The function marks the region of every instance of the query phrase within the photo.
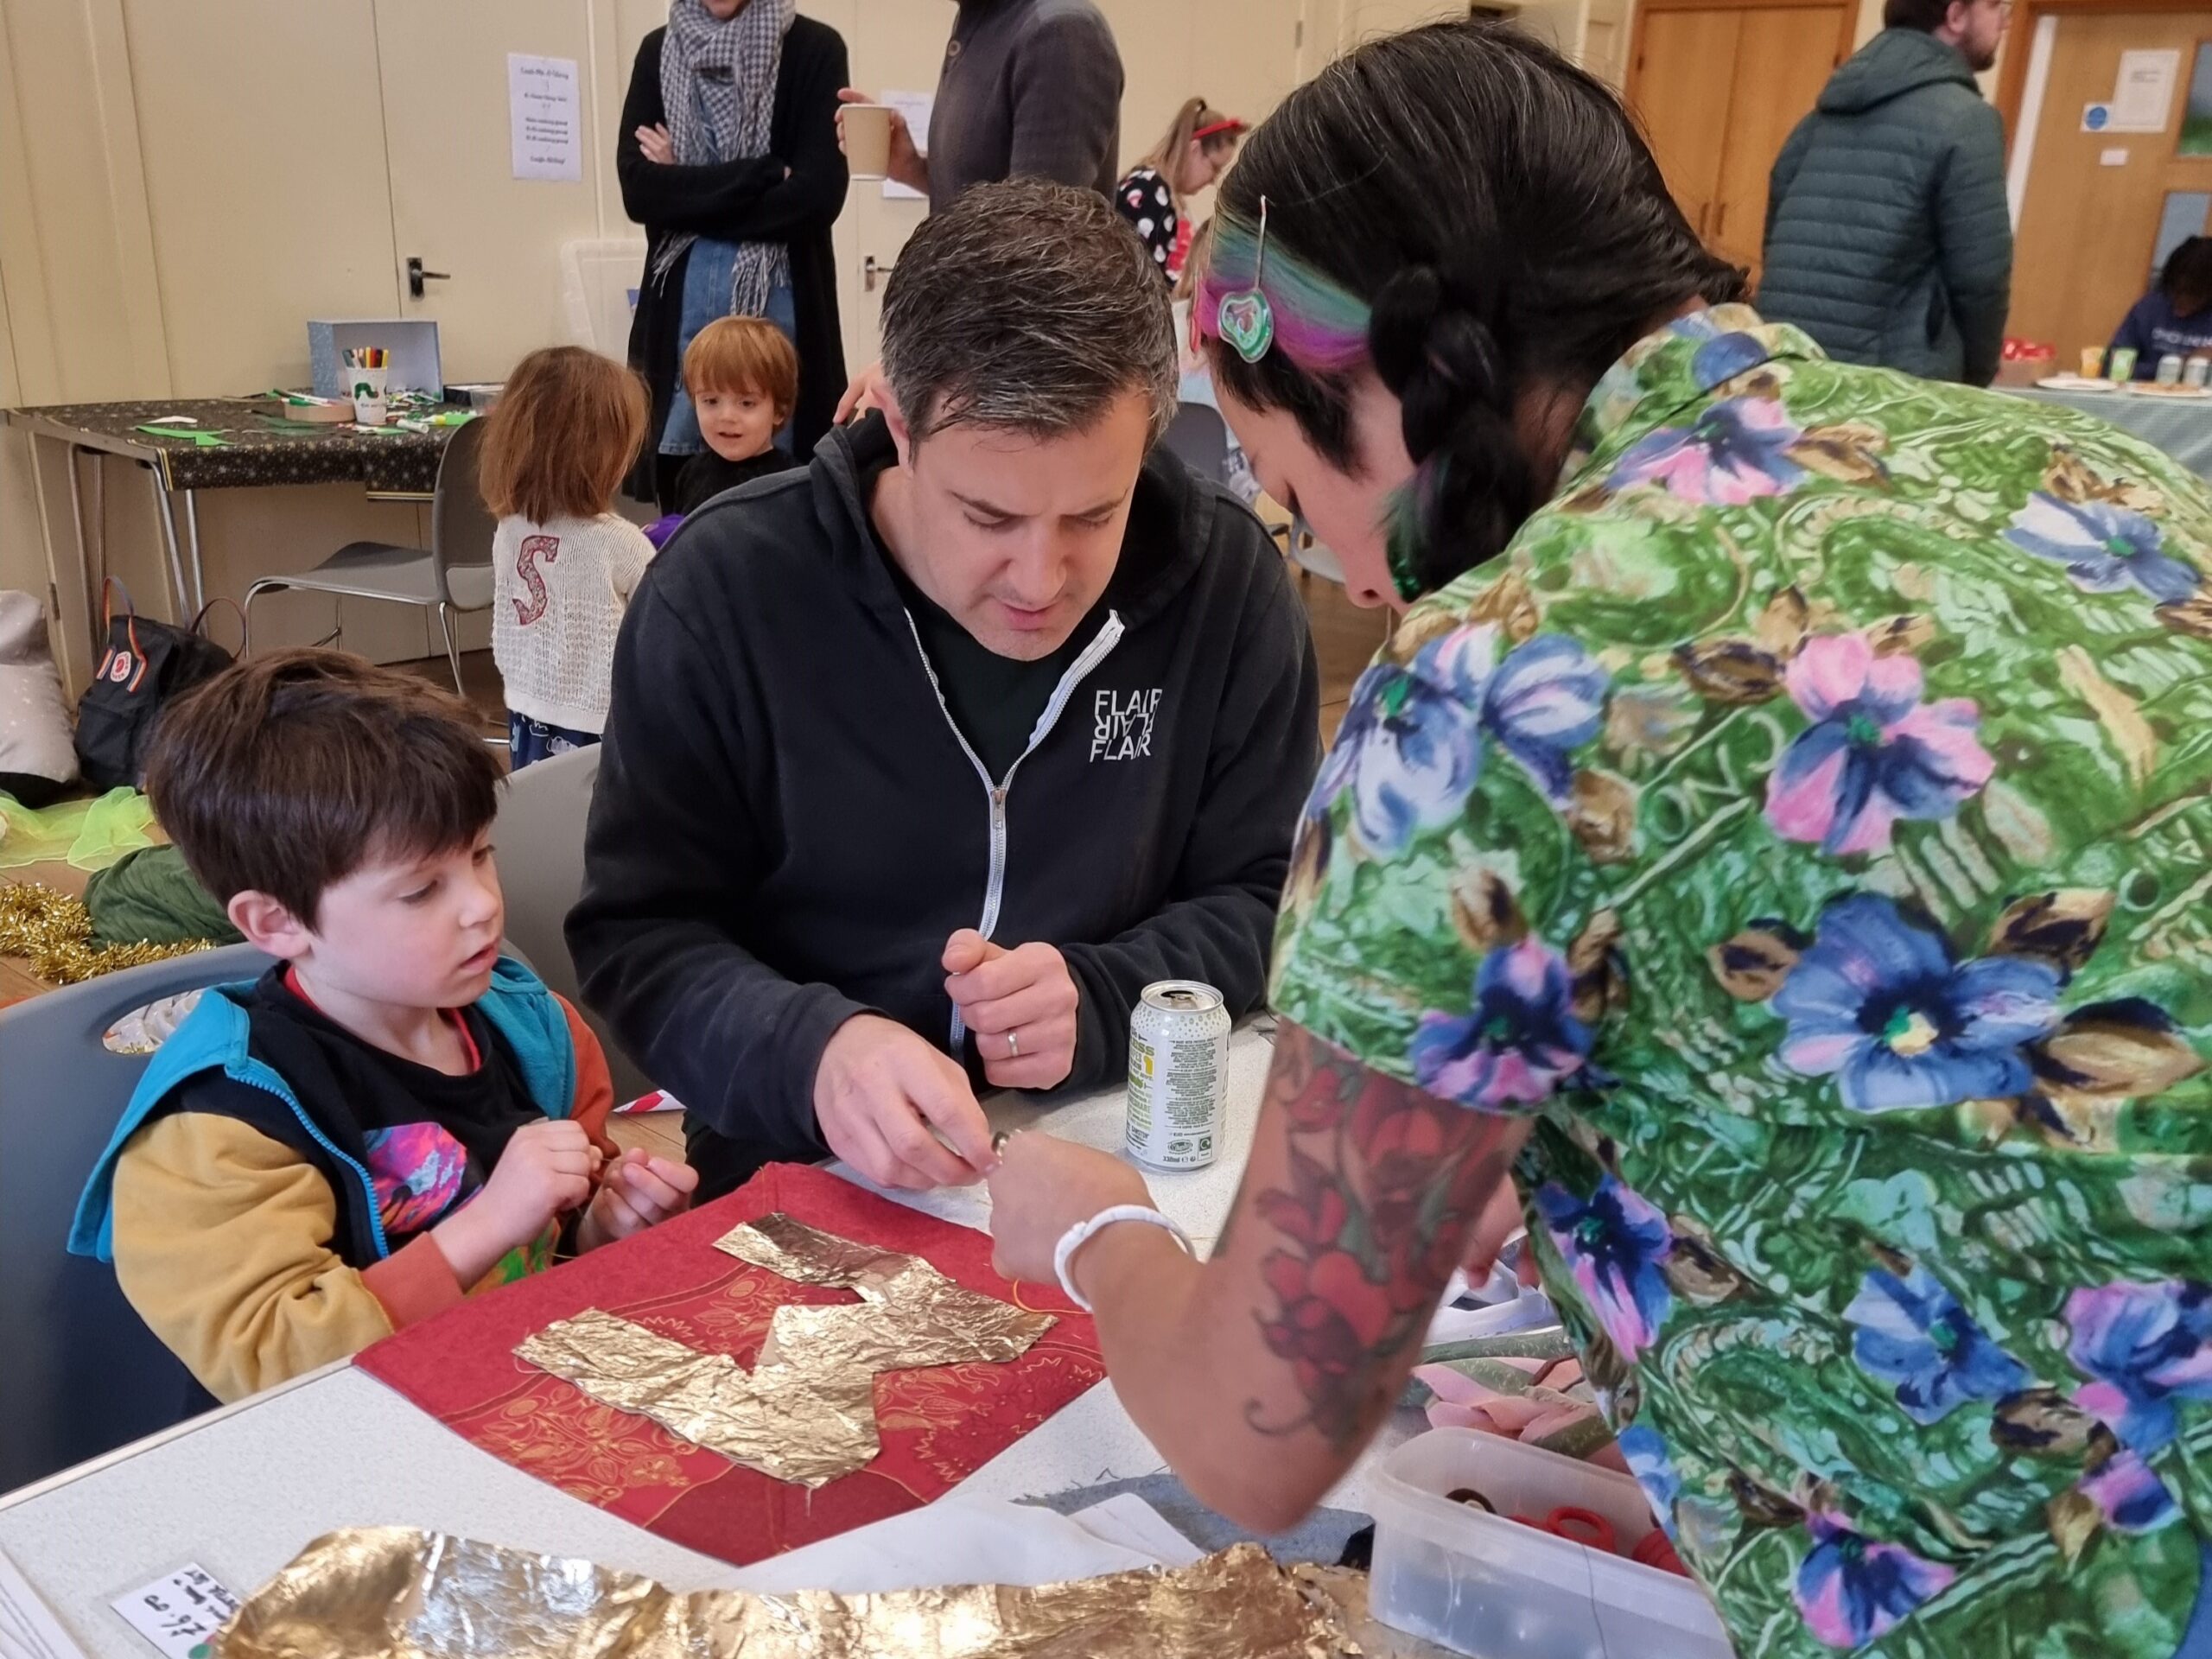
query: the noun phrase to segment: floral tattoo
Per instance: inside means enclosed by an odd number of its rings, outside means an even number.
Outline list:
[[[1252,1400],[1246,1419],[1260,1433],[1285,1435],[1309,1425],[1338,1446],[1360,1440],[1387,1405],[1395,1359],[1425,1331],[1439,1293],[1456,1264],[1464,1234],[1503,1172],[1498,1148],[1510,1131],[1505,1120],[1467,1109],[1379,1074],[1291,1022],[1281,1025],[1268,1090],[1288,1135],[1288,1185],[1258,1192],[1252,1208],[1283,1243],[1268,1250],[1261,1265],[1269,1299],[1257,1312],[1268,1351],[1290,1364],[1305,1409],[1285,1421]]]

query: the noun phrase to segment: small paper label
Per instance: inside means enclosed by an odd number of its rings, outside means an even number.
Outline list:
[[[238,1607],[235,1596],[198,1564],[189,1564],[162,1577],[141,1589],[113,1601],[111,1605],[126,1621],[169,1659],[205,1659],[207,1643]]]
[[[2099,162],[2100,167],[2109,168],[2124,167],[2128,162],[2130,152],[2126,148],[2113,148],[2101,150]]]

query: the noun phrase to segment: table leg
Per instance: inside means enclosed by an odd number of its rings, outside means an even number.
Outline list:
[[[51,635],[57,652],[57,666],[64,686],[74,687],[78,683],[73,647],[68,631],[60,626],[59,604],[59,572],[36,434],[29,434],[29,456],[35,505],[49,579],[49,602],[55,613]],[[79,550],[82,557],[81,539]]]
[[[152,486],[159,525],[163,534],[174,582],[174,596],[176,602],[170,620],[181,626],[188,626],[190,602],[182,563],[171,493],[166,486],[158,468],[149,464],[148,470]]]
[[[84,582],[88,624],[99,614],[99,586],[94,577],[79,465],[83,454],[94,453],[97,477],[101,470],[96,452],[88,452],[73,442],[67,448],[71,503],[79,560],[80,575]],[[96,511],[105,503],[96,504]]]
[[[207,606],[201,544],[197,517],[195,491],[186,489],[181,493],[184,505],[193,585],[193,605],[195,615]]]

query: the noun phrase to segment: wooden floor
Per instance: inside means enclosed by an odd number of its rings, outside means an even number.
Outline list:
[[[1384,613],[1355,608],[1335,583],[1300,577],[1298,587],[1307,605],[1321,679],[1321,728],[1325,742],[1332,737],[1344,714],[1351,687],[1385,636]],[[505,718],[501,683],[489,652],[465,653],[461,659],[463,688],[470,702],[483,717],[487,733],[504,730]],[[0,1005],[48,988],[18,959],[0,958]],[[64,865],[33,865],[0,875],[0,880],[32,879],[80,894],[86,876]],[[444,687],[452,684],[450,667],[442,657],[407,664]],[[624,1130],[626,1145],[634,1135],[641,1144],[652,1141],[660,1126],[651,1119],[637,1119]],[[680,1131],[671,1119],[666,1130],[676,1136],[675,1149],[680,1154]]]

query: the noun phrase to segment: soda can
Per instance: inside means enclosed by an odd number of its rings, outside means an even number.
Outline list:
[[[2156,369],[2155,384],[2170,386],[2180,384],[2183,373],[2183,359],[2178,353],[2166,353],[2160,358]]]
[[[2212,380],[2212,359],[2202,356],[2191,356],[2186,359],[2183,367],[2183,383],[2190,387],[2202,389],[2206,388]]]
[[[1225,1129],[1228,1042],[1233,1023],[1218,989],[1197,982],[1166,981],[1146,986],[1132,1014],[1127,1104],[1127,1147],[1133,1159],[1166,1171],[1195,1169],[1211,1164],[1220,1153]]]
[[[2139,353],[2135,347],[2113,347],[2110,353],[2107,370],[2108,378],[2116,382],[2126,383],[2134,378]]]

